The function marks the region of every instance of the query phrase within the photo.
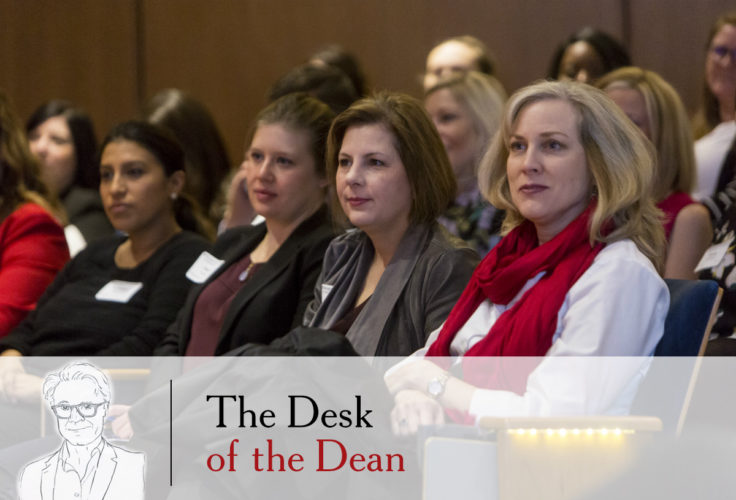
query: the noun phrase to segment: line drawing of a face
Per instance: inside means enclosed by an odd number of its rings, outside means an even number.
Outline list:
[[[53,406],[58,407],[72,407],[68,418],[60,418],[57,414],[57,424],[60,435],[71,444],[78,446],[91,444],[101,438],[108,407],[108,403],[99,392],[96,385],[93,381],[84,379],[61,381],[54,391]],[[86,409],[88,413],[95,410],[94,415],[86,417],[82,416]]]

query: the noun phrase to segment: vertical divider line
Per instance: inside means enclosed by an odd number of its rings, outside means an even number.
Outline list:
[[[169,456],[170,462],[169,466],[170,470],[170,486],[173,486],[173,381],[174,380],[170,379],[169,390],[169,421],[170,425],[169,446]]]

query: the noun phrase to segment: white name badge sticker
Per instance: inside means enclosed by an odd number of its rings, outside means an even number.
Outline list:
[[[198,284],[204,283],[213,273],[223,265],[224,261],[215,257],[208,252],[204,250],[188,270],[186,273],[186,277],[191,281]]]
[[[112,280],[102,287],[95,295],[95,299],[101,301],[106,301],[122,303],[128,303],[129,301],[144,285],[140,282],[131,282],[116,280]]]
[[[333,288],[334,286],[335,285],[327,284],[322,284],[321,287],[321,298],[322,302],[324,302]]]
[[[733,241],[733,239],[731,238],[718,244],[713,245],[706,251],[701,259],[698,263],[695,269],[695,273],[706,269],[710,269],[717,266],[721,263]]]

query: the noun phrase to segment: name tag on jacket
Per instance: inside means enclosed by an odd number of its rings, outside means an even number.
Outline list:
[[[128,303],[129,301],[144,285],[140,282],[130,282],[118,280],[112,280],[102,287],[95,295],[95,299],[101,301],[106,301],[122,303]]]
[[[186,277],[191,281],[198,284],[202,284],[216,271],[223,265],[224,261],[215,257],[207,251],[203,251],[186,273]]]
[[[335,285],[329,284],[324,284],[324,282],[321,286],[321,301],[324,302],[329,295],[332,290],[334,286]]]
[[[712,268],[718,266],[723,260],[727,253],[729,248],[733,242],[733,237],[718,244],[712,245],[705,253],[695,268],[695,272],[699,272],[703,270]]]

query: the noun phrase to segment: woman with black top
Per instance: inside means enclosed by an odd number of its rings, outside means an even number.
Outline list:
[[[101,184],[100,192],[107,215],[116,229],[128,236],[112,236],[92,243],[69,263],[51,284],[27,318],[0,342],[2,356],[55,355],[149,355],[185,300],[188,287],[184,273],[199,254],[208,247],[208,241],[191,231],[198,228],[191,206],[180,195],[185,182],[183,152],[171,136],[160,128],[143,122],[126,122],[115,127],[104,141],[100,163]]]
[[[230,204],[237,206],[248,206],[265,219],[262,224],[235,227],[222,234],[215,243],[212,254],[202,256],[186,274],[199,285],[192,290],[175,323],[171,325],[163,342],[155,351],[155,355],[222,355],[247,343],[268,343],[301,323],[303,313],[312,296],[313,287],[321,268],[324,252],[333,234],[325,205],[325,196],[328,183],[325,174],[325,142],[333,114],[324,103],[305,94],[288,94],[273,102],[258,115],[249,137],[244,161],[233,182],[238,184]]]

